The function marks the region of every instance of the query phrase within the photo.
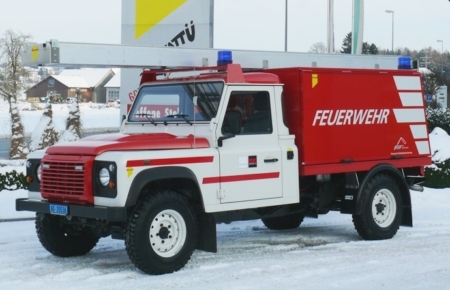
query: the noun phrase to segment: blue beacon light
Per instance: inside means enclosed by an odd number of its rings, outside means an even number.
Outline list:
[[[221,66],[234,63],[233,62],[232,59],[232,52],[230,51],[218,51],[218,55],[217,66]]]
[[[405,56],[400,56],[398,60],[398,69],[412,69],[411,62],[411,57]]]

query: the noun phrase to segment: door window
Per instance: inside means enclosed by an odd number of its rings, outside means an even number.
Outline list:
[[[225,134],[229,133],[237,135],[242,134],[270,134],[273,132],[272,123],[272,118],[271,114],[269,92],[265,91],[243,92],[232,92],[230,96],[222,128],[222,133]]]

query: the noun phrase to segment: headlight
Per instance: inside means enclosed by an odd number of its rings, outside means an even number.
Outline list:
[[[115,162],[111,161],[94,161],[93,168],[93,177],[94,181],[92,185],[93,185],[93,194],[95,197],[116,198],[117,194],[117,166]]]
[[[26,161],[26,178],[27,186],[29,191],[38,192],[40,191],[40,185],[42,176],[41,159],[39,159],[31,158]]]
[[[41,177],[42,169],[41,165],[39,165],[36,170],[36,175],[38,179],[39,183],[41,181]]]
[[[107,168],[102,168],[99,172],[99,180],[101,185],[103,186],[107,186],[110,181],[110,174]]]

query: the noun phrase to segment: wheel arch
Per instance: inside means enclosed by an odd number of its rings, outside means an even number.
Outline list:
[[[174,166],[166,166],[168,167],[149,168],[138,173],[134,179],[130,187],[125,205],[127,207],[134,206],[137,202],[144,189],[148,188],[152,185],[158,186],[160,189],[162,182],[167,182],[164,187],[167,189],[177,189],[176,185],[181,183],[186,187],[186,186],[192,189],[192,193],[185,195],[190,199],[195,200],[204,210],[204,205],[199,184],[196,176],[193,171],[186,167]],[[178,181],[176,182],[168,182],[170,181]],[[189,188],[179,188],[182,189],[187,189]]]
[[[399,191],[402,198],[402,203],[403,211],[401,225],[404,226],[412,226],[412,206],[410,193],[409,188],[403,175],[401,171],[393,166],[389,164],[381,164],[374,167],[365,174],[359,187],[356,198],[356,203],[355,214],[361,214],[364,206],[362,200],[361,195],[367,184],[374,176],[381,174],[385,174],[394,179],[394,180],[398,186]]]

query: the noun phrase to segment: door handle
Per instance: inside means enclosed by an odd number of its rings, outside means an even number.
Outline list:
[[[278,159],[276,158],[272,158],[274,159],[264,159],[264,162],[267,163],[271,163],[278,162]]]

